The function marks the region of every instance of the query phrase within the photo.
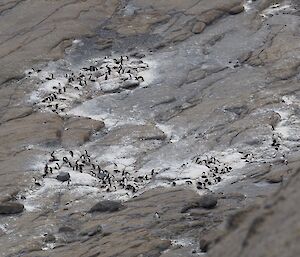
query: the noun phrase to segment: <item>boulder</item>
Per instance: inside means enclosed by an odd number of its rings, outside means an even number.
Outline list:
[[[145,57],[145,54],[139,52],[135,52],[129,55],[132,57],[139,58],[140,59]]]
[[[114,212],[118,211],[123,207],[122,203],[118,201],[104,200],[95,204],[89,211],[90,213],[97,212]]]
[[[198,21],[200,22],[196,22],[192,28],[192,32],[195,34],[199,34],[200,33],[205,29],[206,25],[204,22]]]
[[[141,83],[137,80],[128,80],[124,82],[122,86],[122,88],[125,88],[126,89],[138,87],[140,84]]]
[[[198,206],[202,208],[208,209],[212,209],[213,208],[217,205],[217,201],[218,201],[216,196],[212,194],[208,194],[201,196],[199,200],[197,202]]]
[[[67,172],[61,172],[57,175],[56,179],[62,182],[65,182],[70,180],[70,174]]]
[[[103,230],[101,225],[97,225],[86,229],[82,231],[81,231],[79,235],[82,236],[89,236],[89,237],[102,233]]]
[[[281,183],[283,180],[283,175],[279,174],[271,174],[267,176],[266,179],[267,182],[272,184],[277,183]]]
[[[238,14],[244,11],[244,6],[243,5],[239,5],[234,7],[229,10],[229,14],[234,15]]]
[[[186,213],[188,210],[196,208],[212,209],[213,208],[217,205],[217,201],[218,201],[216,196],[212,194],[207,194],[202,196],[197,200],[186,204],[185,204],[183,208],[181,209],[181,213]]]
[[[199,245],[201,252],[205,252],[204,253],[208,251],[208,246],[209,248],[210,243],[209,241],[205,239],[201,239],[199,243]]]
[[[56,239],[54,235],[52,234],[45,234],[44,237],[44,242],[47,243],[52,243],[56,241]]]
[[[58,232],[61,233],[72,233],[76,230],[75,229],[69,226],[63,226],[59,228]]]
[[[0,203],[0,214],[15,214],[23,212],[24,208],[24,205],[20,203],[16,202],[3,202],[5,203]]]

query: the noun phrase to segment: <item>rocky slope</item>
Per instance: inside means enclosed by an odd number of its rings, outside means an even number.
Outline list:
[[[299,64],[299,3],[295,1],[188,0],[148,1],[141,0],[89,1],[4,0],[0,5],[0,84],[0,250],[0,256],[160,256],[164,257],[189,256],[299,256],[299,209],[297,204],[299,192]]]

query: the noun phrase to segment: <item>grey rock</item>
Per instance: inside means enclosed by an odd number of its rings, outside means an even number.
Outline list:
[[[205,208],[206,209],[210,209],[214,208],[217,204],[218,200],[217,201],[217,197],[212,194],[207,194],[202,196],[201,196],[197,203],[199,207]]]
[[[199,243],[201,252],[207,252],[210,244],[210,242],[205,239],[201,239]]]
[[[283,175],[279,174],[270,174],[270,175],[266,177],[266,180],[267,182],[272,184],[277,183],[281,183],[283,180]]]
[[[122,86],[122,87],[126,89],[138,87],[140,84],[141,83],[137,80],[128,80],[124,82]]]
[[[96,226],[86,229],[79,233],[81,234],[78,235],[83,236],[94,236],[94,235],[102,233],[103,230],[101,225],[96,225]]]
[[[72,233],[76,230],[75,229],[69,226],[63,226],[59,228],[58,232],[61,233]]]
[[[57,175],[56,179],[62,182],[65,182],[70,180],[70,174],[67,172],[61,172]]]
[[[229,14],[234,15],[238,14],[244,11],[244,6],[243,5],[239,5],[237,6],[236,6],[229,10]]]
[[[0,214],[15,214],[23,212],[24,208],[24,205],[20,203],[16,202],[3,202],[5,203],[0,203]]]
[[[56,241],[56,239],[54,235],[52,234],[46,234],[44,237],[44,242],[47,243],[52,243]]]
[[[197,200],[186,204],[185,204],[183,208],[181,209],[181,213],[186,213],[188,210],[196,208],[212,209],[213,208],[217,205],[218,199],[217,201],[217,197],[212,194],[207,194],[202,196]]]
[[[199,34],[200,33],[205,29],[206,25],[204,22],[198,21],[200,22],[196,22],[192,28],[192,32],[196,34]]]
[[[122,203],[118,201],[104,200],[103,200],[94,205],[89,211],[90,213],[97,212],[114,212],[118,211],[123,207]]]
[[[129,55],[132,57],[139,58],[140,59],[145,57],[145,54],[137,52],[135,52]]]

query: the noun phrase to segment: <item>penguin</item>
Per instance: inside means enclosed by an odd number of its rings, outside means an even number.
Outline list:
[[[35,185],[40,186],[41,186],[40,181],[39,183],[35,177],[34,180]]]
[[[160,216],[158,212],[155,212],[154,217],[154,219],[159,220],[160,218]]]

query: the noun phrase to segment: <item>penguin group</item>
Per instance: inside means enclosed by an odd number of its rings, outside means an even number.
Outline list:
[[[41,177],[42,179],[49,178],[57,179],[63,183],[66,182],[70,185],[72,185],[72,176],[80,173],[86,175],[86,174],[90,175],[94,182],[93,186],[96,186],[104,192],[113,192],[123,190],[128,195],[132,195],[138,192],[141,187],[150,182],[155,177],[156,173],[153,169],[148,174],[142,175],[138,175],[137,171],[130,169],[123,165],[114,163],[104,165],[93,159],[86,149],[84,152],[74,151],[70,150],[70,151],[57,152],[53,151],[43,168]],[[35,179],[35,185],[40,186],[43,184]]]
[[[62,74],[58,74],[50,73],[45,71],[33,69],[26,73],[28,77],[35,76],[41,78],[42,82],[39,91],[42,95],[42,99],[36,103],[37,107],[60,115],[65,114],[67,110],[71,107],[73,103],[88,95],[91,91],[102,94],[119,92],[137,87],[145,80],[141,73],[149,68],[149,65],[141,59],[122,55],[119,57],[110,57],[106,56],[101,59],[97,59],[92,61],[87,65],[76,71],[74,70],[69,70],[69,72]]]
[[[218,183],[222,181],[222,179],[221,175],[226,174],[232,171],[233,169],[231,166],[221,162],[215,157],[214,156],[210,156],[210,157],[206,156],[206,158],[202,159],[198,156],[193,157],[193,162],[199,165],[203,165],[207,167],[208,168],[208,172],[202,172],[202,173],[199,177],[196,182],[196,185],[197,189],[207,189],[209,185],[210,186]]]
[[[178,172],[184,171],[190,167],[196,165],[195,169],[196,169],[199,174],[198,178],[188,179],[189,178],[184,179],[178,178],[172,181],[171,184],[173,186],[185,184],[189,186],[193,186],[200,190],[203,189],[209,189],[209,187],[218,183],[222,181],[222,175],[226,174],[232,171],[233,169],[231,166],[218,160],[215,156],[208,156],[202,157],[198,155],[192,158],[191,162],[187,162],[182,164],[179,169]]]

